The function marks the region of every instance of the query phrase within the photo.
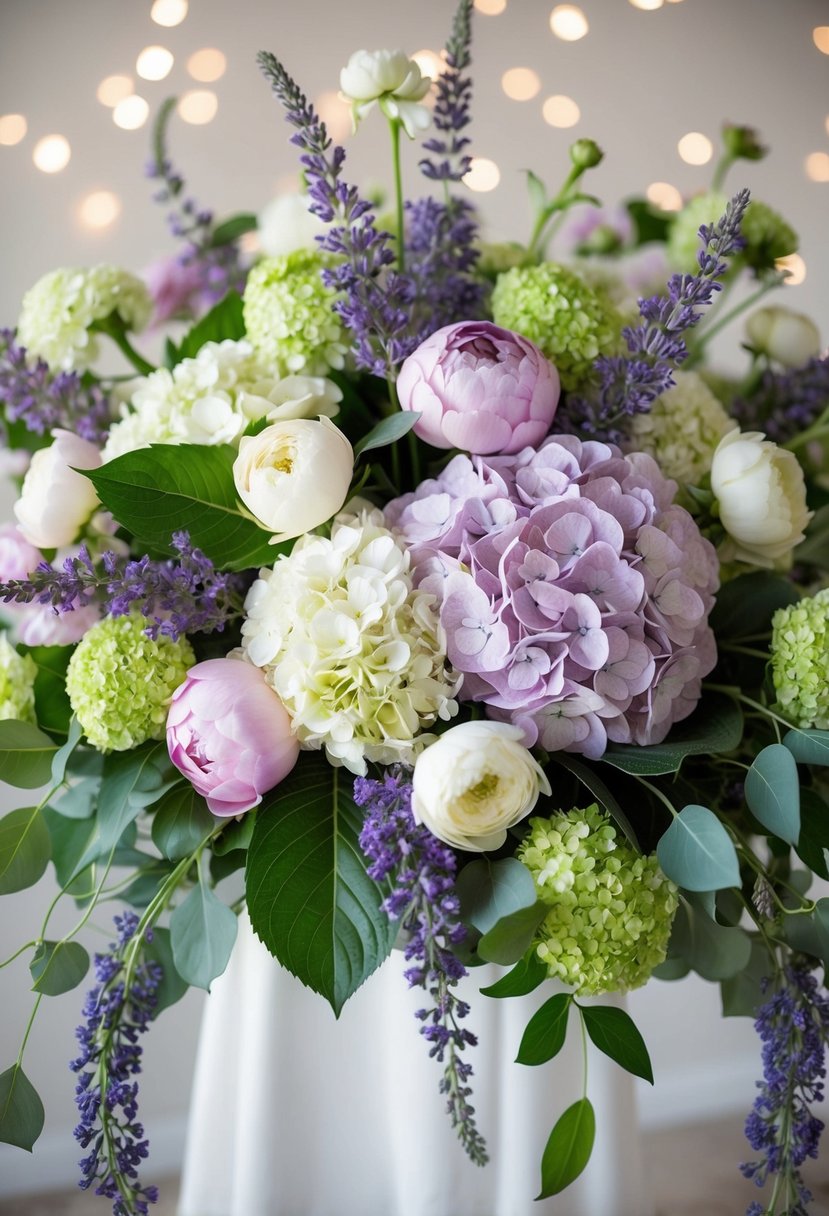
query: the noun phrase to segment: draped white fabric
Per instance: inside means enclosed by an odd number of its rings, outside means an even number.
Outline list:
[[[597,1139],[588,1172],[559,1197],[536,1204],[541,1156],[553,1122],[582,1092],[582,1052],[574,1013],[566,1047],[557,1060],[533,1069],[513,1063],[530,1012],[552,994],[549,985],[531,997],[500,1001],[478,995],[478,989],[498,977],[495,968],[477,969],[461,988],[473,1007],[468,1023],[481,1042],[467,1054],[474,1063],[474,1104],[493,1159],[483,1170],[469,1162],[456,1142],[437,1089],[441,1068],[429,1055],[412,1012],[423,1004],[422,991],[409,991],[402,975],[403,957],[397,952],[348,1003],[338,1023],[324,1000],[298,983],[268,955],[243,916],[232,962],[208,997],[193,1096],[179,1216],[650,1216],[652,1209],[645,1193],[633,1086],[629,1076],[591,1047],[588,1090],[597,1112]]]

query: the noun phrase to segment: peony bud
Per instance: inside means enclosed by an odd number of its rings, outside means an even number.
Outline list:
[[[54,442],[50,447],[36,452],[24,479],[20,498],[13,508],[21,531],[27,541],[41,549],[51,549],[71,544],[100,501],[92,482],[74,469],[94,469],[101,465],[101,454],[95,446],[68,431],[58,429],[53,432]]]
[[[799,367],[819,354],[821,345],[820,332],[809,317],[782,306],[769,306],[752,313],[746,323],[746,334],[751,348],[788,368]]]
[[[410,138],[414,138],[417,132],[427,128],[431,120],[429,109],[420,103],[430,88],[431,78],[422,76],[419,66],[402,51],[379,50],[372,52],[361,50],[352,54],[346,67],[341,70],[340,79],[342,94],[351,103],[354,128],[377,101],[388,118],[399,120]]]

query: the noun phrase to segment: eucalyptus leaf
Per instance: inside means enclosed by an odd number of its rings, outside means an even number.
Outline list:
[[[787,732],[783,739],[783,744],[792,754],[797,762],[820,766],[829,765],[829,731],[793,729]]]
[[[739,863],[733,842],[715,814],[706,808],[691,804],[682,810],[658,842],[657,857],[663,872],[679,886],[690,891],[708,891],[740,885]]]
[[[166,774],[170,767],[165,744],[152,742],[130,751],[116,752],[105,757],[93,831],[88,844],[78,863],[78,868],[83,868],[91,862],[107,857],[121,839],[126,829],[135,820],[142,809],[157,800],[163,792]]]
[[[50,778],[53,758],[58,749],[49,736],[32,724],[15,719],[0,720],[0,780],[18,788],[33,789],[46,785]]]
[[[477,945],[477,955],[483,960],[501,965],[511,965],[523,957],[532,944],[537,928],[548,912],[547,905],[539,901],[530,906],[521,908],[500,918],[480,939]]]
[[[797,854],[813,873],[825,880],[829,880],[829,808],[824,800],[814,790],[806,788],[801,791],[801,828],[796,850]]]
[[[634,776],[661,775],[678,772],[684,760],[689,756],[722,754],[730,752],[739,746],[743,732],[743,718],[738,704],[729,697],[713,695],[706,697],[691,718],[677,726],[663,743],[646,746],[611,744],[600,759],[604,762]]]
[[[536,953],[532,951],[519,960],[512,970],[491,985],[479,989],[482,995],[499,999],[527,995],[537,989],[547,977],[547,967],[538,957]]]
[[[706,980],[719,981],[735,976],[747,966],[751,953],[752,940],[742,928],[721,926],[683,899],[680,904],[674,924],[670,951],[673,957],[679,956],[688,962],[690,967]]]
[[[0,1141],[23,1149],[30,1152],[42,1131],[45,1117],[43,1105],[38,1094],[24,1073],[21,1065],[17,1063],[0,1075]]]
[[[188,780],[169,789],[154,806],[151,831],[152,841],[164,857],[173,861],[181,860],[190,854],[215,830],[216,820],[209,810],[203,797],[197,793]]]
[[[421,415],[418,411],[401,410],[396,413],[384,418],[371,429],[354,447],[355,460],[365,452],[388,446],[408,434],[420,419]]]
[[[745,778],[745,797],[751,811],[760,824],[773,834],[792,845],[796,845],[800,834],[800,784],[796,761],[791,751],[781,744],[775,743],[764,748],[754,760]]]
[[[170,919],[170,929],[172,953],[176,971],[186,983],[209,991],[211,982],[226,970],[237,934],[237,919],[232,910],[218,898],[210,886],[201,880],[174,911]]]
[[[572,1183],[584,1170],[590,1158],[595,1138],[595,1114],[589,1099],[585,1097],[570,1106],[555,1124],[544,1151],[541,1168],[541,1190],[536,1199],[543,1199],[559,1193]]]
[[[516,1059],[517,1063],[529,1066],[537,1066],[555,1057],[561,1050],[565,1042],[568,1016],[572,998],[569,993],[560,993],[547,1000],[532,1016],[523,1034]]]
[[[493,862],[484,857],[464,865],[457,878],[455,888],[460,901],[461,918],[485,935],[499,920],[513,912],[534,906],[537,898],[535,884],[529,870],[515,858],[506,858]]]
[[[653,1071],[648,1051],[640,1032],[628,1014],[622,1009],[612,1006],[582,1005],[580,1009],[588,1035],[596,1047],[627,1071],[653,1084]]]
[[[62,941],[43,941],[39,943],[29,968],[34,982],[32,990],[50,996],[57,996],[74,989],[82,982],[88,971],[90,962],[89,955],[82,945],[74,941],[60,940]]]
[[[60,785],[64,780],[69,760],[79,743],[82,735],[82,731],[79,723],[73,715],[67,726],[67,740],[57,751],[53,756],[51,768],[51,783],[55,786]]]
[[[49,805],[58,814],[70,819],[90,819],[95,812],[101,781],[100,777],[87,777],[63,787],[59,793],[51,799]]]
[[[762,986],[762,981],[771,975],[773,967],[768,951],[761,942],[752,941],[749,961],[743,969],[733,976],[721,981],[721,992],[722,1012],[724,1017],[742,1016],[755,1017],[760,1007],[767,998]]]
[[[156,992],[156,1003],[154,1009],[154,1017],[158,1016],[160,1012],[176,1003],[186,992],[189,986],[176,970],[170,938],[170,929],[154,927],[151,941],[143,943],[142,953],[145,960],[158,963],[162,969],[162,980]]]
[[[653,968],[651,977],[667,982],[673,982],[681,979],[688,975],[691,969],[688,961],[681,957],[667,957],[661,964]]]
[[[0,895],[10,894],[34,885],[44,873],[51,855],[51,840],[42,812],[35,807],[15,810],[0,819]]]

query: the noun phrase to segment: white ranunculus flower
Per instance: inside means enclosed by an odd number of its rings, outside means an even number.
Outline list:
[[[257,224],[261,249],[268,257],[280,257],[301,249],[317,249],[316,236],[322,234],[326,228],[322,221],[309,210],[309,198],[301,193],[287,193],[278,196],[267,203],[258,216]]]
[[[241,500],[261,525],[274,533],[271,543],[276,543],[302,535],[328,520],[340,510],[347,496],[353,470],[353,450],[346,436],[324,416],[318,421],[306,419],[277,421],[255,436],[242,437],[233,470],[236,488]]]
[[[734,430],[724,436],[714,454],[711,472],[712,489],[718,501],[720,520],[732,543],[731,557],[760,566],[769,567],[788,554],[804,537],[804,531],[812,514],[807,508],[803,470],[794,454],[765,439],[763,433]]]
[[[101,454],[95,446],[68,431],[56,429],[52,446],[35,452],[23,482],[21,496],[13,508],[21,533],[33,545],[41,549],[57,548],[72,543],[99,503],[93,483],[74,469],[94,469],[101,465]]]
[[[333,418],[339,411],[339,405],[342,399],[342,392],[333,381],[325,377],[316,377],[301,375],[291,375],[273,383],[265,382],[261,386],[253,385],[250,391],[239,393],[239,407],[252,421],[265,417],[270,422],[322,416]]]
[[[798,367],[819,354],[821,346],[820,332],[811,318],[782,306],[768,306],[754,312],[746,321],[746,335],[752,348],[788,368]]]
[[[521,741],[522,729],[510,724],[488,721],[464,722],[448,730],[418,756],[413,775],[412,809],[416,821],[425,825],[435,836],[454,847],[472,851],[487,851],[499,848],[505,842],[507,830],[534,810],[540,792],[550,796],[551,788],[543,770]]]
[[[431,120],[428,108],[420,103],[431,87],[431,78],[423,76],[417,63],[401,51],[380,50],[372,52],[361,50],[354,53],[340,75],[340,83],[343,96],[351,103],[354,128],[377,101],[387,117],[399,120],[410,138],[427,128]]]

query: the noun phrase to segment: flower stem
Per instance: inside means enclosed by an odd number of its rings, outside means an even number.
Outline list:
[[[573,166],[557,196],[541,209],[536,220],[527,249],[528,258],[532,261],[540,261],[547,241],[544,237],[548,223],[555,213],[565,211],[571,202],[571,197],[574,187],[585,171],[585,167]]]
[[[16,1063],[19,1068],[22,1064],[23,1056],[38,1010],[43,994],[39,992],[31,1012],[17,1058]]]
[[[389,120],[392,144],[392,153],[396,208],[397,268],[400,273],[405,272],[405,245],[404,212],[400,147],[400,135],[401,123],[399,119],[395,118]]]
[[[689,367],[699,362],[704,349],[711,339],[723,330],[734,320],[750,308],[771,291],[777,288],[782,283],[784,278],[783,274],[777,274],[768,279],[754,292],[721,316],[701,333],[693,345],[690,357],[685,366]]]

